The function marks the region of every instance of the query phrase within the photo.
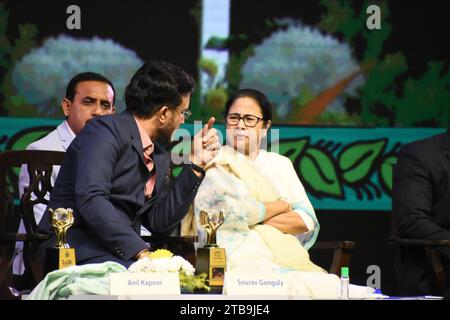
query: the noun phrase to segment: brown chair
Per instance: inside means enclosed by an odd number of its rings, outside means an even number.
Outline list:
[[[397,222],[392,213],[391,214],[391,236],[388,238],[387,243],[394,246],[397,250],[394,251],[394,271],[397,284],[397,289],[400,290],[400,270],[402,263],[402,251],[410,247],[421,248],[424,254],[426,269],[431,281],[431,285],[432,293],[437,296],[444,296],[447,289],[447,277],[444,266],[439,249],[443,247],[450,247],[450,240],[436,240],[414,239],[402,238],[397,234],[399,234]],[[393,164],[393,181],[396,182],[395,178],[397,170],[397,165]]]
[[[0,154],[0,203],[0,298],[18,298],[12,295],[11,267],[14,259],[15,247],[16,242],[24,242],[23,252],[26,269],[31,271],[34,281],[33,286],[43,279],[43,270],[37,256],[37,248],[40,242],[49,238],[48,234],[38,234],[37,229],[37,224],[34,217],[33,206],[39,203],[48,204],[46,194],[51,192],[52,188],[50,177],[52,173],[53,165],[62,165],[66,152],[50,151],[23,150],[19,151],[7,151]],[[153,235],[142,237],[151,245],[153,249],[164,248],[171,250],[174,254],[182,256],[195,265],[195,251],[194,244],[197,238],[191,237]],[[30,182],[20,200],[20,206],[14,205],[14,198],[18,200],[18,176],[14,169],[19,169],[23,164],[27,164]],[[21,219],[23,219],[26,233],[18,233],[18,227]]]
[[[328,272],[340,276],[341,268],[349,266],[352,252],[356,245],[355,241],[317,241],[310,250],[311,252],[318,251],[333,250],[333,258]]]
[[[398,282],[400,278],[399,274],[400,272],[400,266],[402,262],[401,253],[402,246],[403,247],[413,246],[423,248],[426,262],[426,269],[431,281],[432,293],[437,296],[444,296],[447,289],[447,277],[441,256],[438,250],[439,247],[450,247],[450,240],[429,240],[413,239],[399,238],[394,236],[388,239],[388,244],[398,246],[399,250],[395,253],[394,260],[395,275]]]
[[[0,290],[3,298],[15,298],[7,295],[11,292],[11,267],[13,262],[16,242],[23,242],[24,265],[31,270],[35,284],[43,279],[42,268],[37,259],[37,245],[43,240],[48,239],[48,235],[37,233],[37,224],[34,217],[33,206],[39,203],[47,204],[46,194],[51,192],[52,188],[50,180],[54,165],[62,165],[65,153],[56,151],[20,150],[22,151],[8,151],[0,153],[0,276]],[[21,198],[19,207],[14,205],[14,199],[18,199],[18,170],[23,164],[27,164],[30,178],[30,183]],[[18,226],[22,218],[27,233],[18,233]]]

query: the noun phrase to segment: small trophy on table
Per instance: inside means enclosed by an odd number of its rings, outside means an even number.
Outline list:
[[[218,247],[216,235],[218,229],[224,222],[223,211],[220,211],[219,215],[211,215],[210,217],[206,211],[200,210],[200,225],[207,231],[207,244],[202,248],[197,249],[196,271],[199,273],[206,272],[207,274],[207,285],[214,287],[218,287],[223,286],[226,267],[226,256],[225,249]]]
[[[50,222],[56,234],[56,242],[53,248],[46,249],[45,265],[44,270],[45,273],[58,269],[62,269],[71,266],[76,265],[75,249],[70,247],[66,240],[67,230],[73,225],[74,221],[73,210],[71,209],[58,208],[54,210],[49,209],[50,217]]]

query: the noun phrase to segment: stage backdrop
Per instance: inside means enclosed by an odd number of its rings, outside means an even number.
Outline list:
[[[359,210],[390,210],[391,204],[392,176],[392,166],[396,161],[396,152],[401,145],[407,142],[443,132],[439,129],[427,128],[412,128],[408,129],[390,128],[364,128],[332,127],[321,128],[313,127],[281,126],[274,126],[268,139],[267,150],[278,152],[290,158],[308,194],[313,205],[316,209]],[[0,118],[0,125],[2,132],[0,139],[0,150],[22,150],[30,143],[40,138],[56,127],[62,120],[48,119]],[[197,126],[195,131],[195,124],[184,124],[176,135],[182,142],[173,147],[172,152],[189,154],[190,146],[190,136],[202,126]],[[225,137],[224,123],[219,123],[215,126]],[[172,172],[177,175],[178,169]]]
[[[279,1],[195,0],[154,2],[131,0],[124,2],[80,1],[43,1],[0,0],[0,150],[19,150],[52,130],[62,119],[60,104],[68,80],[76,73],[89,70],[102,73],[112,80],[116,87],[118,111],[124,110],[123,94],[130,77],[143,62],[152,59],[164,59],[182,66],[195,76],[199,85],[190,103],[194,119],[203,121],[214,115],[219,119],[218,128],[223,129],[222,109],[228,96],[238,88],[250,87],[262,90],[274,104],[274,123],[279,143],[269,146],[290,158],[316,209],[333,210],[391,210],[392,169],[399,147],[406,142],[443,132],[449,123],[449,50],[443,44],[449,33],[449,24],[444,24],[447,10],[443,2],[403,3],[391,1]],[[193,124],[184,127],[193,132]]]

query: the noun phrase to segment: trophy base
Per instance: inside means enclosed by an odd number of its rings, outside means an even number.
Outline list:
[[[207,277],[206,284],[218,290],[223,287],[224,281],[224,277],[226,270],[226,256],[224,248],[214,247],[210,247],[208,248],[201,248],[197,249],[196,272],[199,273],[207,272]]]
[[[44,264],[44,273],[46,274],[49,272],[56,270],[63,269],[70,266],[76,265],[75,248],[46,248],[46,254]]]

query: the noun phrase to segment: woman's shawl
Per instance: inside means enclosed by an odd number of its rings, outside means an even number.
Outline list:
[[[265,216],[265,210],[262,202],[276,201],[281,198],[279,192],[269,179],[261,173],[259,169],[245,156],[226,145],[213,160],[206,166],[207,176],[201,185],[194,202],[194,209],[197,220],[200,209],[209,212],[219,212],[222,208],[224,212],[225,222],[218,230],[217,238],[220,246],[224,246],[227,250],[227,254],[231,254],[243,243],[255,245],[254,241],[245,241],[251,231],[256,232],[262,239],[265,245],[273,255],[273,263],[280,266],[291,270],[306,271],[325,271],[310,261],[308,253],[295,236],[286,234],[271,226],[263,224]],[[255,253],[259,248],[245,248],[246,251],[254,249]],[[189,215],[184,222],[189,222]]]

